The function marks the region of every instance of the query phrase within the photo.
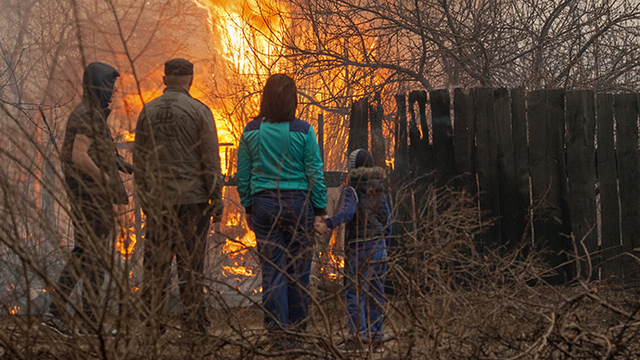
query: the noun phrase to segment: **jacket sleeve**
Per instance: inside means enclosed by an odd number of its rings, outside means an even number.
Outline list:
[[[386,241],[387,246],[389,246],[390,236],[391,238],[392,232],[392,219],[389,206],[388,200],[384,194],[383,196],[385,205],[383,211],[383,216],[385,227],[385,231],[384,233]]]
[[[134,170],[135,168],[134,182],[141,200],[142,206],[145,207],[146,194],[149,190],[148,175],[147,168],[149,165],[150,157],[149,140],[148,123],[146,115],[146,110],[144,107],[139,116],[136,124],[135,135],[132,158]]]
[[[311,192],[311,198],[314,211],[316,216],[326,215],[327,196],[327,192],[324,180],[323,162],[320,155],[320,151],[318,146],[314,129],[310,127],[307,137],[304,154],[305,158],[305,174],[308,180],[308,185]]]
[[[222,187],[223,179],[222,179],[217,131],[216,125],[212,114],[208,107],[203,107],[202,113],[203,119],[203,127],[200,140],[201,144],[201,164],[210,201],[213,207],[213,215],[218,217],[222,215],[224,207],[224,203],[222,197]]]
[[[251,206],[252,202],[251,189],[251,176],[252,162],[245,134],[243,133],[240,140],[237,155],[237,190],[240,198],[241,204],[244,207],[247,214],[251,214],[252,212]]]
[[[355,214],[358,200],[354,189],[350,186],[345,188],[345,192],[344,203],[340,211],[335,214],[331,217],[326,219],[326,224],[329,229],[332,229],[342,224],[352,220]]]

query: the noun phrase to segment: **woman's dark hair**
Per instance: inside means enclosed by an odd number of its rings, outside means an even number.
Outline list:
[[[286,74],[274,74],[268,78],[263,91],[259,117],[264,117],[267,121],[274,122],[289,122],[294,120],[297,106],[297,89],[294,80]]]

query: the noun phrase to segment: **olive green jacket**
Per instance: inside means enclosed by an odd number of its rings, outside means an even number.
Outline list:
[[[162,205],[178,205],[211,202],[214,216],[220,216],[223,210],[222,189],[222,180],[216,124],[209,108],[199,101],[191,97],[188,91],[182,87],[170,86],[164,90],[164,94],[145,105],[137,122],[133,156],[133,163],[135,171],[135,182],[143,207]]]

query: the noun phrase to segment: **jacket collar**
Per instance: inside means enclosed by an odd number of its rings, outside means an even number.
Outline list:
[[[163,93],[172,92],[180,92],[187,95],[191,97],[189,91],[184,88],[180,86],[168,86],[164,89]]]
[[[384,179],[386,175],[385,170],[381,167],[376,166],[370,168],[362,167],[354,169],[349,172],[349,177],[353,179],[361,178],[362,177],[366,177],[370,179]]]

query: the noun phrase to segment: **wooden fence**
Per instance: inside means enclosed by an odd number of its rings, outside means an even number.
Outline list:
[[[420,91],[397,95],[397,119],[395,129],[395,173],[398,178],[424,178],[423,182],[458,187],[475,195],[487,218],[495,220],[478,241],[480,248],[519,245],[524,241],[549,251],[546,260],[559,271],[549,281],[556,283],[566,282],[579,275],[593,279],[616,277],[628,285],[636,285],[638,281],[638,262],[633,255],[639,255],[640,241],[640,176],[638,116],[639,94],[596,94],[592,91],[541,90],[527,93],[521,89],[476,88],[472,89],[455,89],[452,101],[448,90]],[[384,159],[382,131],[382,110],[377,100],[371,106],[365,98],[353,104],[349,150],[368,146],[368,139],[356,129],[366,129],[370,122],[372,149],[376,159]],[[580,260],[575,262],[574,238]]]

